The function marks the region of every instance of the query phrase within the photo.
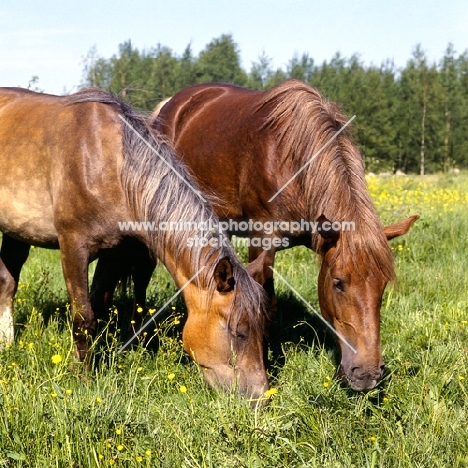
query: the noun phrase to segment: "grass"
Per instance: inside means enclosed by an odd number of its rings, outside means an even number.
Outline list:
[[[72,359],[73,347],[67,313],[67,300],[58,253],[34,248],[23,272],[15,303],[16,343],[0,352],[0,466],[11,467],[232,467],[468,467],[468,277],[465,272],[468,249],[468,173],[455,176],[369,178],[369,189],[386,224],[418,212],[421,218],[406,237],[392,241],[399,279],[387,288],[382,305],[382,348],[388,371],[376,389],[361,395],[340,387],[333,377],[336,364],[334,347],[317,320],[279,280],[279,315],[272,334],[269,369],[270,383],[277,391],[267,408],[251,408],[247,401],[208,389],[198,368],[186,358],[180,343],[180,318],[184,311],[183,301],[176,301],[171,312],[158,326],[159,350],[153,353],[140,347],[118,355],[119,331],[125,321],[120,312],[114,316],[96,346],[94,372],[86,375]],[[298,248],[279,253],[276,268],[312,305],[317,305],[316,277],[319,265],[310,251]],[[159,266],[149,292],[150,307],[161,305],[176,289],[164,269]],[[130,300],[123,296],[115,298],[121,312],[130,309]]]

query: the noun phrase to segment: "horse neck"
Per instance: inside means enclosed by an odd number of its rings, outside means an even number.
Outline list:
[[[309,216],[318,217],[323,214],[330,220],[342,221],[363,220],[373,223],[378,221],[377,213],[372,202],[366,186],[364,166],[358,149],[347,135],[340,135],[326,147],[304,171],[300,183],[304,192],[305,198],[308,202]]]
[[[340,238],[343,243],[357,243],[363,247],[367,244],[373,248],[377,245],[384,249],[387,243],[383,236],[381,222],[367,190],[363,166],[357,149],[338,146],[334,151],[327,154],[319,155],[301,175],[295,188],[289,192],[289,205],[293,208],[296,218],[316,222],[323,214],[330,222],[347,223],[352,232],[341,232]],[[316,232],[312,237],[312,249],[319,252],[324,239]],[[291,164],[291,174],[299,169],[295,165]],[[297,199],[298,191],[303,194],[302,201]],[[295,193],[296,199],[295,203],[291,202]]]
[[[182,287],[190,281],[195,281],[195,283],[199,283],[201,273],[205,270],[207,266],[203,264],[203,252],[192,252],[188,247],[181,249],[171,245],[171,243],[166,243],[163,254],[157,248],[157,255],[161,260],[173,278],[178,288]]]
[[[220,260],[225,257],[229,258],[232,265],[237,264],[237,260],[225,234],[216,234],[211,230],[194,230],[188,231],[181,230],[177,231],[169,231],[157,233],[150,238],[150,247],[154,253],[164,264],[175,280],[179,288],[191,280],[202,288],[213,288],[213,276],[215,267]]]

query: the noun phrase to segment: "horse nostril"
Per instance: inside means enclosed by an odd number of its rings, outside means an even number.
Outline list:
[[[361,366],[356,366],[351,368],[350,373],[351,376],[357,379],[367,379],[365,378],[378,379],[383,373],[383,372],[385,365],[381,365],[379,368],[372,370],[369,369],[367,370]]]

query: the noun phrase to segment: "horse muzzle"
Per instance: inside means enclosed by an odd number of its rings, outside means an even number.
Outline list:
[[[253,401],[264,399],[264,394],[269,388],[268,381],[265,372],[260,372],[250,373],[247,377],[245,372],[236,370],[231,365],[221,365],[214,367],[202,367],[204,376],[209,385],[215,388],[221,388],[227,391],[237,391],[246,398]]]
[[[363,367],[352,367],[347,370],[342,363],[338,368],[336,376],[343,384],[348,386],[355,391],[365,391],[373,389],[377,384],[380,378],[383,376],[384,364],[377,368],[367,369]]]

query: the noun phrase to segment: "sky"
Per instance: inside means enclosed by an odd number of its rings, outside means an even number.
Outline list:
[[[213,39],[225,34],[231,34],[239,49],[243,67],[248,71],[263,53],[270,58],[273,68],[285,68],[292,57],[306,53],[318,64],[330,59],[339,51],[345,58],[357,53],[366,65],[379,65],[390,58],[398,68],[405,66],[417,44],[421,44],[430,62],[439,62],[448,44],[452,42],[457,54],[468,49],[468,1],[464,0],[404,0],[381,1],[375,0],[334,1],[296,0],[96,0],[0,0],[0,86],[28,86],[33,76],[38,76],[37,87],[51,94],[65,94],[78,90],[83,81],[84,59],[94,46],[99,57],[108,58],[118,53],[118,45],[130,39],[133,46],[140,50],[149,49],[159,44],[171,48],[176,55],[181,55],[189,43],[195,56]]]

